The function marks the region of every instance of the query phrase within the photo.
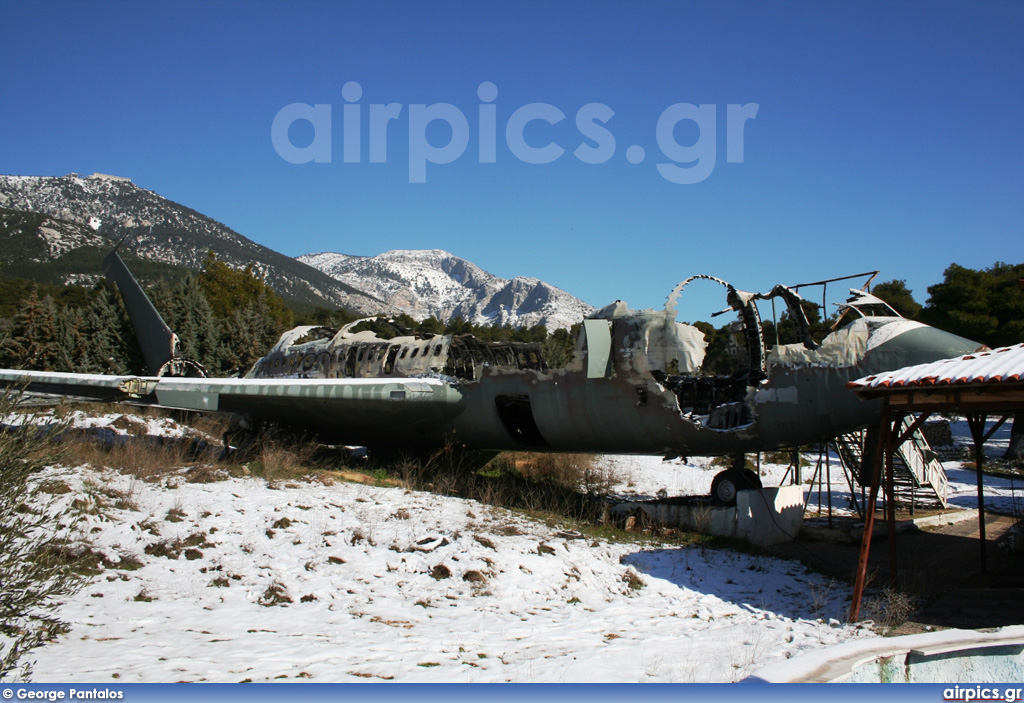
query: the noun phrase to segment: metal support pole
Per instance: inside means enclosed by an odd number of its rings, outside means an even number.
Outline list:
[[[884,455],[885,437],[890,436],[890,408],[887,400],[883,407],[880,429],[882,433],[875,449],[874,462],[867,500],[864,511],[864,530],[854,585],[854,590],[848,618],[849,622],[856,622],[859,618],[859,612],[866,581],[868,561],[872,536],[878,489],[881,475],[881,466]]]

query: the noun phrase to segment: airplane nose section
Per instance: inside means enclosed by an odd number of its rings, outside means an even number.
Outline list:
[[[873,332],[868,353],[873,366],[880,364],[889,370],[965,355],[986,348],[983,344],[923,324],[900,319]]]

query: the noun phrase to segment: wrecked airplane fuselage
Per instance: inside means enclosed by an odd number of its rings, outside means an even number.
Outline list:
[[[972,352],[979,344],[900,317],[875,297],[855,289],[842,314],[856,318],[816,342],[796,290],[778,285],[766,294],[747,293],[711,276],[694,276],[675,286],[663,311],[632,311],[619,300],[583,320],[572,358],[565,365],[551,367],[540,344],[485,342],[468,335],[379,335],[366,320],[335,329],[302,326],[285,333],[243,378],[206,378],[201,367],[178,356],[176,339],[114,250],[103,265],[121,290],[152,376],[119,376],[0,370],[0,383],[25,385],[33,393],[236,415],[244,429],[274,423],[317,435],[322,441],[385,449],[433,450],[453,440],[472,449],[695,455],[734,455],[824,440],[880,421],[881,401],[861,402],[845,386],[854,378]],[[699,279],[723,287],[728,311],[735,315],[725,349],[711,350],[700,328],[677,320],[676,304],[688,285]],[[793,343],[767,345],[757,303],[761,301],[783,302]],[[758,477],[737,464],[715,476],[711,491],[717,500],[730,503],[739,488],[759,485]]]
[[[307,379],[394,380],[392,413],[369,413],[313,398],[301,403],[231,403],[221,394],[221,408],[318,432],[326,441],[414,448],[441,446],[450,435],[469,447],[488,450],[529,449],[545,451],[716,455],[765,450],[825,439],[878,421],[880,404],[860,402],[846,388],[847,381],[876,372],[975,351],[979,344],[894,315],[868,316],[869,306],[885,305],[860,291],[845,305],[857,318],[815,343],[799,295],[781,285],[766,294],[746,293],[710,276],[695,276],[676,286],[664,311],[632,311],[619,301],[584,319],[572,361],[560,368],[548,368],[540,344],[482,342],[468,335],[398,336],[386,339],[353,323],[338,331],[313,327],[292,329],[245,377],[253,383]],[[706,371],[707,345],[703,331],[676,319],[676,300],[695,278],[719,283],[725,290],[728,310],[736,314],[732,350],[735,369],[726,375]],[[798,342],[767,347],[756,301],[770,299],[784,302]],[[403,386],[413,379],[432,380],[418,400]]]

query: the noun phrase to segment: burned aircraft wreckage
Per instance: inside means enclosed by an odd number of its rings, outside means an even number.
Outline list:
[[[905,360],[942,357],[958,349],[976,350],[977,344],[901,318],[877,298],[858,290],[845,307],[858,317],[815,344],[799,295],[780,285],[767,294],[744,293],[722,280],[703,275],[686,279],[675,288],[664,311],[632,311],[620,300],[585,318],[571,362],[559,368],[548,368],[540,343],[483,342],[470,335],[396,336],[386,339],[369,330],[353,331],[364,321],[355,321],[340,330],[303,326],[287,332],[245,377],[253,379],[352,379],[437,380],[450,390],[443,405],[458,413],[446,424],[414,429],[396,426],[364,427],[359,436],[379,442],[436,446],[440,430],[454,432],[459,441],[484,449],[519,449],[677,455],[724,454],[789,446],[870,423],[878,408],[849,397],[846,381]],[[704,332],[676,319],[676,300],[688,284],[699,278],[723,285],[729,308],[737,314],[732,354],[739,358],[739,369],[727,375],[710,374],[703,369],[707,349]],[[767,348],[756,300],[783,299],[799,342]],[[333,435],[333,421],[310,416],[310,424]],[[885,342],[900,337],[898,349]],[[390,398],[404,400],[400,388]]]
[[[632,311],[620,300],[584,319],[571,361],[558,368],[549,368],[540,343],[487,343],[468,335],[381,335],[357,321],[338,330],[312,326],[293,328],[242,378],[178,377],[174,372],[199,373],[199,368],[174,355],[175,339],[114,252],[107,263],[129,307],[151,375],[142,377],[0,371],[0,381],[11,383],[28,377],[30,391],[192,410],[233,413],[248,427],[274,422],[314,433],[326,442],[418,450],[440,447],[452,439],[473,449],[692,455],[725,455],[787,447],[823,439],[879,422],[880,404],[860,401],[846,389],[846,382],[869,374],[972,352],[979,344],[901,317],[879,299],[857,289],[843,307],[850,321],[815,343],[799,294],[781,285],[764,294],[745,292],[711,276],[693,276],[675,287],[664,310]],[[735,370],[719,375],[706,369],[707,343],[700,328],[677,320],[676,302],[694,280],[712,281],[724,287],[728,312],[734,313],[732,350]],[[797,341],[768,347],[757,305],[758,300],[784,303]],[[749,485],[751,478],[731,471],[736,485]]]

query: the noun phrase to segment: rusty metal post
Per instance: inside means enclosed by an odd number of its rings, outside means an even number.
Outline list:
[[[890,412],[888,400],[886,400],[883,409],[880,427],[881,432],[875,451],[874,462],[868,497],[864,509],[864,529],[850,610],[848,618],[848,622],[856,622],[859,618],[859,612],[866,582],[868,560],[873,529],[878,489],[881,476],[881,464],[884,459],[884,448],[890,436]]]

